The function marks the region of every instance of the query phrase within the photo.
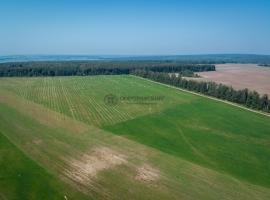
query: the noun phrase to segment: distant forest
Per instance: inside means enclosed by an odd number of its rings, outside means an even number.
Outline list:
[[[145,78],[150,79],[154,81],[170,85],[181,88],[200,93],[214,97],[232,102],[243,105],[249,108],[260,110],[266,112],[270,112],[270,101],[267,94],[260,96],[258,92],[254,91],[250,91],[247,89],[240,90],[236,90],[231,87],[222,84],[218,84],[213,82],[201,82],[193,80],[188,80],[179,76],[178,77],[173,74],[154,72],[141,70],[137,70],[132,74]]]
[[[187,76],[193,76],[193,72],[211,71],[215,71],[215,66],[210,64],[185,64],[176,62],[168,61],[71,61],[47,62],[42,61],[38,62],[27,62],[5,63],[0,63],[0,77],[7,77],[22,76],[26,77],[41,76],[76,76],[99,75],[111,75],[130,74],[135,70],[142,69],[147,71],[169,73],[178,73]]]
[[[270,67],[270,64],[259,64],[259,66],[266,67]]]

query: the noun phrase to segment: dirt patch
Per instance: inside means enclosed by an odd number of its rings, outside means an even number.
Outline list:
[[[158,178],[159,180],[160,174],[159,170],[156,169],[150,166],[151,165],[144,164],[144,165],[140,167],[137,169],[137,173],[135,177],[136,180],[146,182],[152,182],[157,180]]]
[[[35,139],[32,141],[35,145],[39,145],[42,144],[42,140],[40,139]]]
[[[103,148],[98,148],[93,150],[93,151],[88,154],[84,154],[80,159],[73,159],[69,161],[70,167],[71,165],[70,170],[66,171],[66,175],[73,180],[82,184],[85,185],[91,184],[91,181],[96,177],[99,172],[108,169],[110,169],[118,165],[119,165],[123,164],[127,162],[124,155],[111,149],[106,147],[101,147]]]

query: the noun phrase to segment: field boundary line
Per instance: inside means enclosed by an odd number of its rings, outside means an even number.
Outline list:
[[[202,94],[187,90],[173,86],[158,82],[145,78],[133,75],[129,75],[135,77],[139,79],[145,80],[153,83],[161,85],[178,90],[188,93],[198,96],[210,99],[216,101],[220,102],[240,108],[244,110],[245,110],[262,115],[269,117],[270,117],[270,114],[269,114],[259,111],[248,108],[239,104],[238,104],[224,100],[209,96]]]

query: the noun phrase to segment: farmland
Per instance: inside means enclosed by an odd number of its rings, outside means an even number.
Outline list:
[[[255,90],[261,94],[266,94],[270,95],[270,78],[269,80],[270,73],[270,69],[266,67],[259,66],[255,64],[219,64],[221,65],[216,65],[216,71],[214,72],[204,72],[198,73],[202,78],[196,79],[198,80],[211,81],[215,81],[215,82],[233,86],[234,88],[241,89],[247,88],[251,90]]]
[[[122,75],[120,76],[66,77],[26,78],[0,78],[0,199],[31,199],[120,199],[188,199],[270,199],[270,118],[262,115],[171,88],[131,76]],[[138,97],[163,96],[162,100],[153,102],[135,101],[122,101],[121,97]],[[105,98],[109,94],[119,99],[114,105],[106,104]]]

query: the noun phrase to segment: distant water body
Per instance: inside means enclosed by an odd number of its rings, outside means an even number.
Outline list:
[[[0,63],[13,62],[20,62],[39,61],[78,61],[82,60],[87,61],[112,59],[115,57],[113,56],[94,56],[76,55],[30,55],[21,55],[15,56],[17,55],[14,55],[10,56],[0,56]]]

